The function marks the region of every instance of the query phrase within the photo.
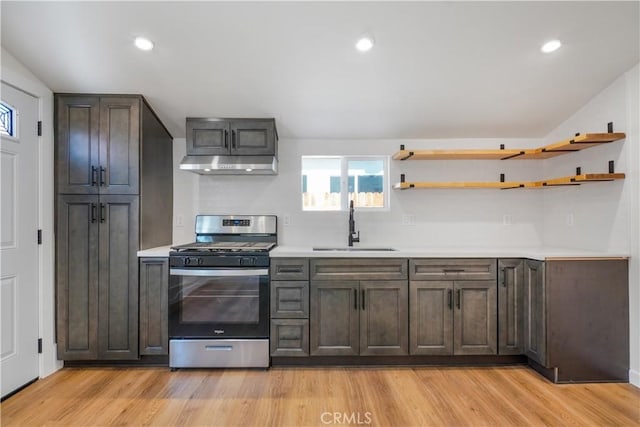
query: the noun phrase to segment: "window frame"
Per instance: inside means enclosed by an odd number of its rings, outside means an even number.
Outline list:
[[[349,193],[348,189],[349,177],[349,161],[367,161],[378,160],[383,162],[383,177],[382,181],[383,207],[354,206],[355,210],[366,212],[383,212],[390,211],[390,181],[389,172],[390,156],[386,155],[302,155],[300,160],[301,170],[299,183],[300,205],[303,212],[345,212],[349,210]],[[338,209],[305,208],[303,197],[303,167],[304,159],[340,159],[340,205]],[[354,179],[354,191],[356,183],[357,179]]]

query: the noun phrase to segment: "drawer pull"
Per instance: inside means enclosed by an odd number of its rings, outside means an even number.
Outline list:
[[[442,270],[446,273],[455,273],[464,272],[467,270],[463,269],[444,269]]]
[[[298,341],[302,338],[298,337],[280,337],[278,338],[282,341]]]
[[[205,350],[210,351],[232,351],[233,349],[234,348],[230,345],[205,345]]]
[[[302,272],[302,268],[298,267],[281,267],[276,271],[279,273],[300,273]]]
[[[302,301],[301,299],[279,299],[279,302],[284,303],[298,303]]]

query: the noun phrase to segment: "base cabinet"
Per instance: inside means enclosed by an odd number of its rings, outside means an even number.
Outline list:
[[[545,275],[545,265],[544,261],[525,260],[524,265],[524,290],[523,294],[524,304],[524,352],[526,356],[543,366],[547,367],[546,342],[546,298]]]
[[[138,197],[125,195],[59,195],[57,203],[56,265],[58,274],[58,357],[65,360],[116,359],[138,359],[138,279],[137,242],[139,214]]]
[[[517,355],[524,354],[524,269],[525,261],[522,259],[500,259],[498,262],[498,353],[502,355]]]
[[[412,355],[468,355],[497,354],[496,341],[496,286],[494,281],[463,281],[459,282],[437,281],[410,281],[410,347]]]
[[[140,355],[168,355],[168,298],[169,264],[168,258],[152,257],[154,258],[141,258],[139,262],[140,309],[139,324],[139,341]]]
[[[408,321],[407,317],[408,295],[407,282],[400,280],[389,280],[385,281],[311,281],[311,326],[311,355],[351,356],[386,355],[408,355]]]

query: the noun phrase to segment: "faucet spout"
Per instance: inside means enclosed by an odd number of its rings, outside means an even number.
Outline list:
[[[359,230],[356,234],[355,228],[354,211],[354,204],[353,200],[350,201],[349,216],[349,222],[348,245],[349,247],[353,246],[353,242],[360,242]]]

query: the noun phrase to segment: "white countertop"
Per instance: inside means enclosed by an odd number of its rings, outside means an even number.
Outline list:
[[[481,248],[459,247],[438,247],[410,248],[394,247],[395,251],[377,251],[373,250],[359,251],[314,251],[312,247],[278,246],[268,253],[271,257],[340,258],[471,258],[526,258],[540,260],[559,258],[627,258],[629,254],[614,252],[590,251],[577,249],[545,247],[525,248]],[[137,257],[168,257],[172,245],[158,247],[137,251]],[[354,248],[363,248],[358,245]]]
[[[534,248],[483,248],[455,247],[440,247],[410,248],[394,247],[395,251],[315,251],[310,247],[279,246],[270,251],[270,257],[298,257],[321,258],[352,258],[356,257],[367,258],[526,258],[540,260],[559,258],[628,258],[628,254],[620,253],[593,251],[565,248],[538,247]]]

